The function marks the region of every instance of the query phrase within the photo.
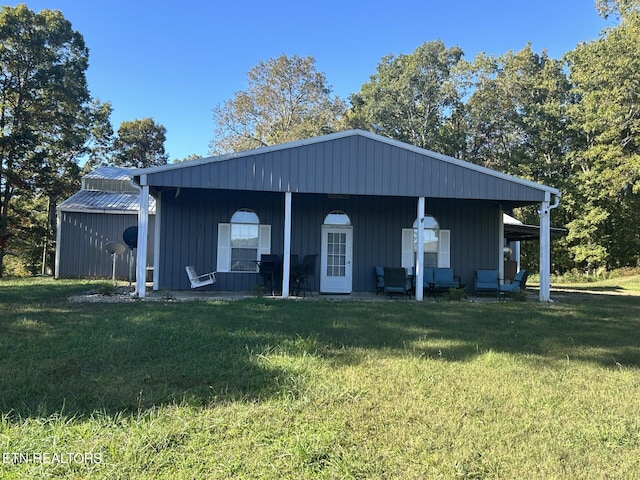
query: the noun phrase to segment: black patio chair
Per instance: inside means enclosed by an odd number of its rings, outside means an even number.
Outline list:
[[[259,262],[257,262],[259,269],[259,275],[262,280],[262,284],[264,288],[265,292],[270,291],[273,296],[277,289],[278,279],[281,273],[281,261],[279,256],[275,254],[262,254]]]
[[[318,255],[319,254],[308,254],[303,257],[302,261],[298,266],[295,273],[293,281],[294,287],[294,291],[299,296],[301,292],[305,298],[308,291],[311,295],[312,294],[315,277],[315,267]]]
[[[384,267],[384,290],[386,295],[389,295],[390,299],[394,295],[401,295],[404,297],[411,297],[411,288],[412,290],[411,282],[408,276],[405,268],[398,268]]]

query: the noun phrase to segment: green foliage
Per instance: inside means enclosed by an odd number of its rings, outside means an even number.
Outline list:
[[[571,246],[577,265],[617,267],[636,264],[639,258],[637,253],[640,246],[640,233],[636,227],[640,222],[639,198],[640,178],[640,113],[637,107],[640,102],[640,11],[624,8],[621,23],[609,29],[598,40],[580,45],[567,55],[574,95],[579,99],[569,110],[569,117],[580,138],[568,156],[574,164],[573,186],[566,206],[572,209],[573,219],[569,224]],[[623,5],[630,5],[631,2],[608,2]]]
[[[352,127],[361,128],[394,138],[407,143],[454,156],[459,156],[464,146],[464,131],[460,130],[459,125],[462,107],[461,93],[457,87],[456,69],[463,55],[462,49],[455,47],[447,49],[441,40],[423,43],[412,54],[390,55],[383,57],[370,81],[362,85],[360,92],[351,96],[352,107],[348,114],[348,124]]]
[[[323,73],[316,71],[314,57],[283,56],[262,62],[248,72],[248,85],[246,90],[237,92],[233,99],[215,107],[213,113],[213,118],[216,125],[215,136],[210,145],[214,154],[245,150],[297,140],[329,133],[336,131],[345,109],[344,102],[337,97],[331,97],[331,90]]]
[[[460,301],[467,297],[467,296],[463,288],[449,288],[447,291],[447,299],[451,300],[452,301]]]
[[[88,52],[81,34],[73,30],[70,23],[58,11],[44,10],[36,14],[22,4],[16,7],[2,6],[0,16],[0,277],[5,254],[23,255],[18,239],[28,229],[34,230],[45,229],[39,239],[31,237],[28,241],[32,243],[44,238],[45,249],[52,243],[55,208],[58,201],[79,185],[78,157],[87,152],[87,143],[92,135],[93,109],[86,82],[85,72],[88,66]],[[27,209],[27,216],[19,215],[17,210],[39,196],[48,200],[49,210],[44,221],[38,225]]]
[[[116,138],[114,142],[114,150],[110,160],[111,164],[123,167],[143,168],[167,164],[168,157],[165,151],[164,144],[166,140],[166,128],[160,124],[156,124],[151,118],[145,118],[141,120],[128,121],[122,122],[118,130]]]

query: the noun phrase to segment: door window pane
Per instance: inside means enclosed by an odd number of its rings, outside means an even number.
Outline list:
[[[346,275],[346,233],[331,232],[333,233],[327,233],[327,276],[332,277],[338,276],[343,277]]]

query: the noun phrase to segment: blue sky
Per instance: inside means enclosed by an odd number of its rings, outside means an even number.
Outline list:
[[[90,65],[87,76],[92,96],[111,103],[114,110],[111,120],[115,131],[122,121],[150,117],[167,128],[166,150],[171,160],[193,154],[207,156],[214,127],[211,111],[213,107],[233,97],[235,92],[246,88],[246,73],[260,62],[283,54],[315,57],[317,69],[325,74],[334,94],[346,99],[368,81],[383,55],[410,53],[423,42],[440,39],[447,47],[460,46],[470,61],[480,52],[497,55],[521,49],[530,41],[536,53],[546,49],[552,57],[558,58],[581,42],[596,39],[606,24],[596,13],[593,0],[544,0],[530,1],[506,0],[421,0],[369,1],[329,0],[325,2],[216,0],[151,1],[145,0],[41,0],[14,2],[2,1],[3,6],[26,3],[31,10],[58,9],[84,37],[90,52]]]

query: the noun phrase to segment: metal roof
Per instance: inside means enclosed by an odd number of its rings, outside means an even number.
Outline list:
[[[513,206],[533,204],[542,201],[548,194],[560,197],[560,192],[554,188],[493,170],[362,130],[351,130],[299,141],[174,164],[137,170],[134,174],[134,181],[157,188],[194,188],[332,194],[390,196],[495,200]]]
[[[82,190],[92,190],[118,192],[135,192],[139,191],[131,184],[132,177],[137,169],[108,166],[103,166],[83,176],[82,181]]]
[[[99,213],[120,214],[137,214],[139,210],[139,193],[119,192],[109,192],[90,190],[80,190],[58,206],[59,210],[70,212]],[[155,199],[150,196],[149,205],[149,210],[150,214],[155,214]]]
[[[532,225],[524,224],[520,221],[506,214],[503,214],[504,235],[508,242],[516,241],[539,240],[540,236],[540,227],[536,225]],[[550,234],[552,238],[557,238],[567,234],[567,229],[554,227],[551,227]]]

